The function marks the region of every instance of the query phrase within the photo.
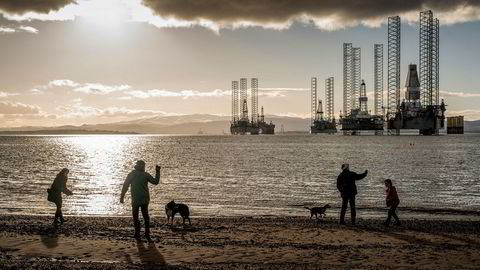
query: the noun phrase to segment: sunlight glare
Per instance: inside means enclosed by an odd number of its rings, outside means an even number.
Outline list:
[[[99,136],[82,136],[64,137],[65,142],[74,148],[77,156],[76,166],[72,167],[72,174],[71,178],[74,179],[71,183],[72,187],[80,194],[88,194],[81,198],[76,199],[80,202],[71,208],[73,213],[104,214],[120,213],[122,206],[117,204],[118,198],[114,196],[109,196],[107,190],[118,190],[126,174],[123,170],[123,165],[132,139],[127,136],[105,135]]]
[[[81,12],[83,18],[90,22],[103,26],[108,27],[116,27],[125,22],[129,20],[129,11],[124,1],[114,0],[93,0],[86,2],[82,2],[82,6],[83,12]]]

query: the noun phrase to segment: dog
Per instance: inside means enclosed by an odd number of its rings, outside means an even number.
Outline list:
[[[313,207],[311,208],[307,207],[303,207],[309,210],[311,215],[310,219],[313,218],[314,215],[317,220],[318,220],[318,216],[322,217],[320,218],[325,218],[326,216],[326,210],[332,207],[328,204],[326,204],[322,207]]]
[[[176,213],[179,213],[183,219],[183,224],[185,224],[185,220],[188,219],[189,224],[191,225],[191,221],[189,217],[190,212],[188,206],[184,204],[178,203],[180,204],[175,203],[173,199],[172,201],[168,203],[165,205],[165,209],[167,217],[167,224],[169,221],[171,217],[171,222],[173,225],[173,220]]]

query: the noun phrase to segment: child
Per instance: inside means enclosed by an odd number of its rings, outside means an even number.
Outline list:
[[[395,225],[401,225],[400,221],[398,217],[395,212],[397,207],[398,206],[400,202],[395,186],[393,186],[391,179],[387,179],[383,182],[385,183],[386,191],[386,203],[387,207],[390,207],[387,219],[384,224],[385,226],[389,226],[391,218],[392,216],[395,220]]]

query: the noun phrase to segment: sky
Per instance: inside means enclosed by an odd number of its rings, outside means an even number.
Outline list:
[[[347,42],[361,48],[362,77],[366,82],[369,99],[369,109],[373,109],[373,47],[375,43],[384,44],[384,81],[386,90],[387,16],[400,15],[402,20],[401,47],[401,81],[404,86],[408,63],[418,64],[419,11],[431,9],[440,22],[440,94],[447,104],[447,115],[464,115],[468,121],[480,119],[479,53],[480,43],[480,1],[394,0],[386,1],[252,0],[45,0],[1,0],[0,5],[0,127],[74,125],[104,123],[158,116],[193,114],[231,115],[231,80],[254,77],[259,79],[259,105],[265,107],[266,114],[309,117],[310,105],[310,77],[317,77],[319,81],[319,97],[324,98],[324,80],[333,75],[335,88],[335,114],[342,109],[342,45]]]

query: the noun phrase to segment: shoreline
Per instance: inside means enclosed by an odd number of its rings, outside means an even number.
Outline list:
[[[334,217],[317,223],[305,217],[242,217],[192,218],[192,226],[167,225],[164,217],[154,217],[151,226],[154,243],[149,243],[144,239],[138,242],[131,238],[133,234],[133,223],[131,217],[85,217],[69,216],[66,223],[55,228],[52,224],[52,216],[0,215],[0,268],[71,269],[140,269],[149,268],[182,269],[264,269],[373,268],[480,268],[480,222],[463,220],[429,220],[405,219],[400,227],[395,226],[387,227],[382,226],[383,219],[358,219],[357,226],[340,226]],[[176,217],[178,223],[182,218]]]
[[[437,208],[411,207],[401,207],[397,209],[399,215],[408,219],[421,220],[453,220],[476,221],[480,221],[480,210],[466,209]],[[304,218],[310,215],[309,211],[304,209],[303,205],[292,208],[296,210],[286,214],[280,213],[270,214],[254,213],[230,214],[226,215],[218,214],[205,214],[195,215],[195,211],[191,212],[190,216],[194,218],[208,219],[215,218],[247,218],[251,216],[258,218],[281,218],[285,217],[294,218]],[[373,219],[379,219],[386,218],[387,214],[388,208],[384,207],[357,207],[357,216],[366,220]],[[126,218],[131,217],[130,214],[116,215],[94,214],[76,214],[68,213],[68,208],[66,213],[63,214],[67,217],[104,218]],[[5,216],[40,216],[38,217],[52,216],[55,210],[54,206],[49,208],[50,213],[40,213],[4,212],[0,212],[0,217]],[[332,207],[328,213],[329,218],[338,218],[341,209],[337,207]],[[150,211],[150,218],[164,218],[165,214],[163,211],[157,212]]]

